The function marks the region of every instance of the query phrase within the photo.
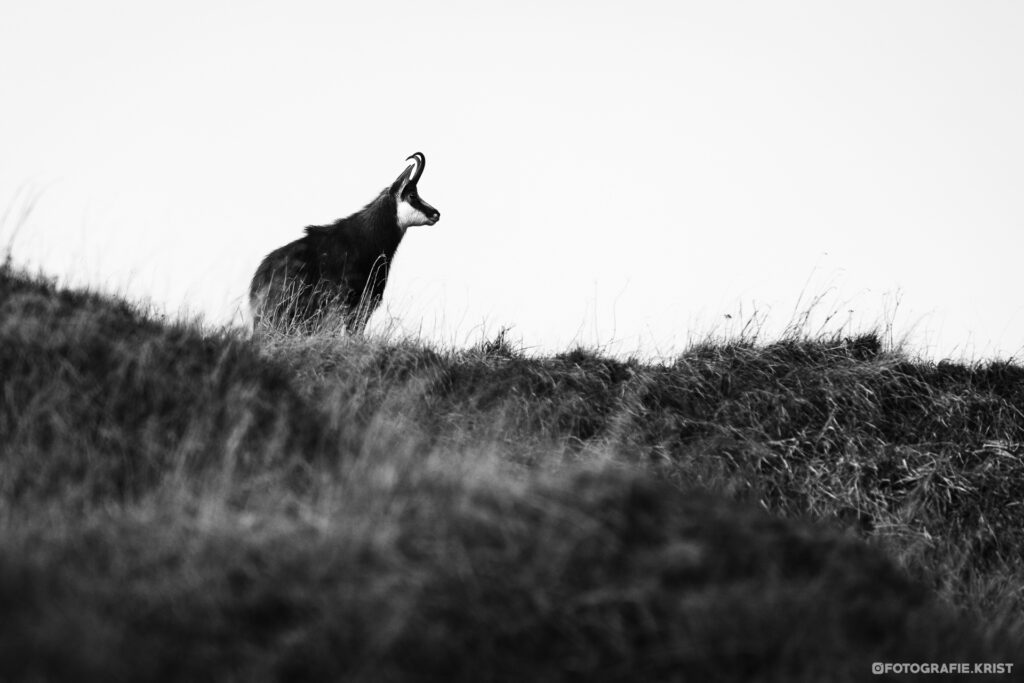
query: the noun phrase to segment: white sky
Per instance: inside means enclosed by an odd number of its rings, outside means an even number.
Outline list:
[[[244,302],[248,281],[264,253],[300,236],[304,225],[331,221],[359,209],[397,176],[412,151],[428,156],[420,193],[443,213],[437,226],[410,229],[396,261],[377,326],[390,315],[406,330],[462,345],[509,325],[527,347],[555,351],[578,341],[622,352],[669,353],[711,330],[728,333],[755,309],[769,314],[768,333],[786,325],[799,298],[826,297],[819,310],[862,327],[893,317],[897,336],[910,332],[913,349],[931,356],[1021,355],[1024,339],[1019,263],[1024,221],[1024,3],[1011,1],[691,2],[292,2],[3,0],[0,10],[0,206],[15,209],[0,230],[0,242],[8,242],[27,197],[35,197],[35,210],[14,238],[14,258],[60,277],[147,298],[170,311],[200,311],[213,321],[228,320]]]

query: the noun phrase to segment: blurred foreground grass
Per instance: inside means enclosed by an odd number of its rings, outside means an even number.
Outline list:
[[[61,288],[6,266],[0,277],[0,680],[351,680],[526,681],[569,680],[862,680],[873,662],[1012,662],[1024,639],[1024,369],[1014,363],[930,364],[883,348],[877,337],[788,339],[765,345],[738,341],[694,346],[668,364],[621,361],[581,348],[550,358],[528,358],[501,337],[471,349],[439,349],[408,341],[352,339],[326,332],[310,337],[269,336],[253,342],[239,333],[160,321],[124,300]]]

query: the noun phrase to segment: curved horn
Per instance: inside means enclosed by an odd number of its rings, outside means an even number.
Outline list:
[[[421,152],[417,152],[407,158],[406,161],[413,160],[416,162],[416,167],[412,177],[409,182],[410,185],[415,185],[422,174],[425,167],[425,157]]]

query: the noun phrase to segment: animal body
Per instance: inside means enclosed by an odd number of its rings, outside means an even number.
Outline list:
[[[349,333],[360,334],[374,310],[379,306],[387,281],[389,268],[407,228],[422,225],[434,225],[440,218],[439,212],[419,196],[417,185],[425,167],[425,156],[418,152],[407,158],[408,165],[395,181],[360,211],[328,225],[308,226],[305,230],[305,236],[273,251],[264,258],[257,269],[250,286],[250,303],[256,331],[265,326],[284,331],[311,332],[328,321],[340,319]]]

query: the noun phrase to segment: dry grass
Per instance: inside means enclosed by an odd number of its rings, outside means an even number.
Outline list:
[[[346,338],[327,329],[312,336],[263,335],[256,343],[236,333],[156,321],[122,300],[60,289],[5,267],[0,276],[0,679],[19,680],[842,680],[866,679],[872,661],[1011,661],[1024,639],[1021,496],[1024,440],[1024,370],[1015,364],[931,365],[883,348],[876,336],[700,344],[666,365],[617,360],[580,348],[552,358],[528,358],[501,337],[467,350],[430,348],[417,342]]]

